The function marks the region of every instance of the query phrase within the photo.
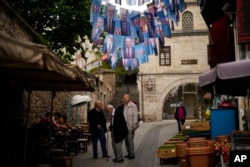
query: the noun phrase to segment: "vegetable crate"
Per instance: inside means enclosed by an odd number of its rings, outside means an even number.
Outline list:
[[[160,158],[165,159],[172,158],[176,158],[176,149],[159,148],[157,151],[157,157]]]

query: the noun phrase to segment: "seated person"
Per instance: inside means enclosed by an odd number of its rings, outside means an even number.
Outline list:
[[[59,130],[64,131],[69,130],[67,129],[72,129],[72,127],[69,123],[68,120],[68,116],[66,114],[62,115],[59,119],[59,123],[58,121],[59,125]]]
[[[54,122],[52,121],[52,117],[50,112],[48,112],[44,115],[46,116],[41,118],[39,123],[42,124],[42,123],[50,125],[54,127],[58,127],[58,125]]]

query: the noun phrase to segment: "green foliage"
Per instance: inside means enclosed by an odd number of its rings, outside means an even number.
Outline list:
[[[51,49],[58,55],[63,58],[66,58],[65,62],[72,61],[73,59],[68,57],[74,54],[77,50],[82,49],[79,42],[85,41],[83,38],[86,34],[90,40],[91,30],[91,26],[89,22],[90,16],[90,12],[91,0],[17,0],[8,0],[8,2],[17,12],[34,30],[40,34],[37,38],[37,42],[47,45]],[[66,49],[66,54],[61,51],[63,48]],[[77,40],[80,36],[80,41]]]

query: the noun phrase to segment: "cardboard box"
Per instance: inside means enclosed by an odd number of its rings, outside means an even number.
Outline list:
[[[208,121],[201,121],[195,122],[196,121],[190,123],[190,129],[193,130],[208,131],[210,131],[210,122]]]

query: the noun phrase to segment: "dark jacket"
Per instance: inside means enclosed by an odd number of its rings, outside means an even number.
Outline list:
[[[91,134],[98,133],[99,129],[98,130],[97,126],[99,123],[102,127],[105,133],[106,133],[107,126],[106,125],[106,120],[105,116],[103,112],[103,110],[99,111],[98,111],[94,108],[92,109],[88,112],[88,114],[89,130]]]
[[[110,130],[112,131],[113,135],[113,139],[115,142],[116,143],[121,142],[128,134],[128,130],[125,119],[123,113],[123,111],[124,105],[122,105],[116,108],[113,120],[112,128],[110,125]]]
[[[176,108],[175,114],[175,118],[178,122],[179,121],[178,116],[179,112],[178,114],[178,110],[180,107],[180,106]],[[184,119],[181,120],[184,120],[186,119],[186,111],[185,107],[181,106],[183,110],[184,114],[183,112],[184,116]]]

